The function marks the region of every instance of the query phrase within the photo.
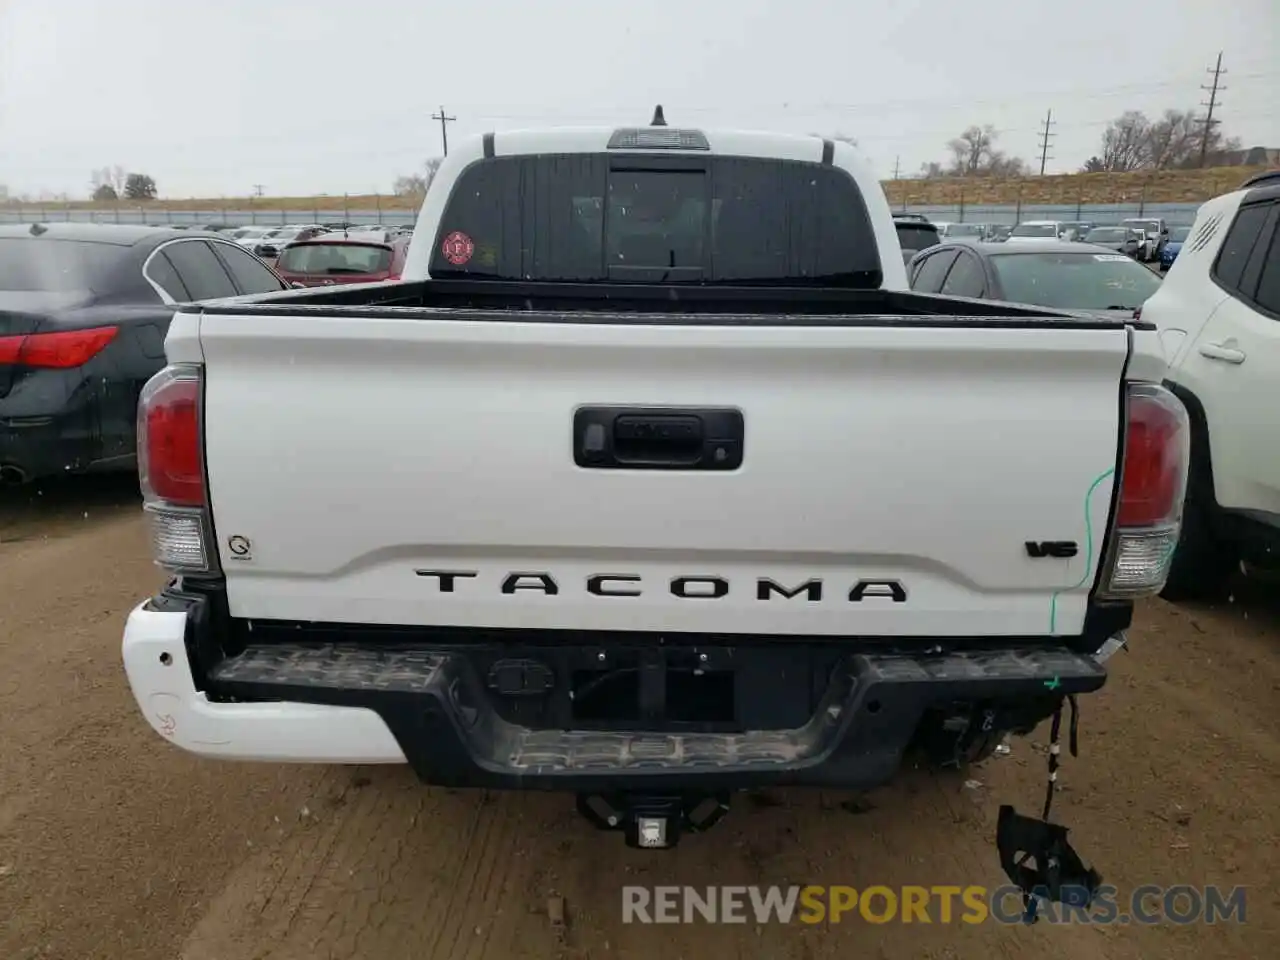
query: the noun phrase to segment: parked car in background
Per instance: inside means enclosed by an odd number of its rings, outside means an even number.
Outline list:
[[[908,279],[913,291],[988,299],[1104,315],[1131,316],[1161,286],[1159,277],[1126,255],[1101,251],[1093,245],[1054,240],[993,245],[949,241],[917,255],[908,266]]]
[[[915,254],[940,242],[938,227],[920,215],[895,215],[893,219],[904,263],[908,263]]]
[[[1006,241],[1010,235],[1014,225],[1004,224],[988,224],[986,233],[982,239],[986,242],[998,243]]]
[[[267,259],[272,259],[278,256],[281,249],[291,243],[308,240],[330,232],[328,228],[318,224],[308,224],[306,225],[287,225],[268,232],[254,246],[253,251],[257,256]]]
[[[1062,223],[1062,231],[1060,239],[1076,242],[1082,242],[1085,236],[1096,224],[1084,221],[1066,221]]]
[[[987,225],[979,223],[939,223],[938,228],[940,239],[969,239],[980,240],[984,237]]]
[[[1104,226],[1092,228],[1085,236],[1083,242],[1097,246],[1102,246],[1135,259],[1142,259],[1146,239],[1142,231],[1120,226]]]
[[[1280,568],[1280,443],[1277,439],[1277,411],[1280,407],[1280,180],[1263,178],[1254,185],[1211,200],[1202,206],[1158,293],[1143,306],[1142,320],[1155,323],[1169,364],[1166,380],[1191,413],[1191,469],[1184,511],[1184,526],[1162,596],[1169,600],[1222,599],[1240,562],[1274,571]]]
[[[277,273],[288,283],[298,286],[317,286],[350,283],[364,283],[398,279],[403,269],[409,241],[401,238],[380,239],[378,234],[363,234],[350,230],[346,235],[330,233],[308,240],[291,243],[282,249],[275,265]]]
[[[1025,221],[1014,226],[1006,242],[1013,243],[1031,242],[1061,239],[1063,232],[1063,224],[1059,221]]]
[[[70,223],[0,226],[0,480],[11,483],[70,473],[135,469],[136,406],[143,384],[165,364],[164,341],[176,302],[283,290],[287,287],[262,261],[216,234],[137,226]]]
[[[1170,269],[1189,234],[1191,228],[1187,226],[1175,226],[1170,228],[1169,238],[1159,257],[1159,268],[1161,272],[1166,272]]]
[[[252,250],[273,228],[261,226],[247,226],[236,229],[229,234],[229,238],[247,249]]]
[[[1153,262],[1158,260],[1169,240],[1169,229],[1165,221],[1161,218],[1129,218],[1121,221],[1121,225],[1128,226],[1143,230],[1149,242],[1145,259],[1149,262]]]

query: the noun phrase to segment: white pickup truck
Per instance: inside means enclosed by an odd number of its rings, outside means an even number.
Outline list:
[[[171,743],[209,757],[321,763],[409,763],[425,782],[455,786],[573,791],[584,813],[640,846],[666,846],[723,812],[728,792],[775,783],[862,789],[889,780],[910,750],[947,765],[971,762],[1105,683],[1104,657],[1123,639],[1135,598],[1160,590],[1178,532],[1188,458],[1186,410],[1160,383],[1164,367],[1154,333],[1143,323],[909,293],[890,211],[878,183],[848,145],[815,138],[651,127],[490,134],[452,150],[425,199],[403,281],[181,305],[167,337],[168,368],[147,385],[139,411],[141,477],[157,560],[173,581],[128,616],[123,662],[141,712]]]

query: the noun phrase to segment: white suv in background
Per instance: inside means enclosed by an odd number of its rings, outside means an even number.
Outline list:
[[[1264,568],[1280,568],[1280,170],[1250,178],[1241,189],[1205,203],[1161,288],[1142,306],[1141,317],[1155,323],[1169,363],[1167,383],[1186,403],[1192,418],[1192,461],[1182,533],[1164,592],[1165,599],[1208,599],[1220,594],[1233,570],[1243,561]]]

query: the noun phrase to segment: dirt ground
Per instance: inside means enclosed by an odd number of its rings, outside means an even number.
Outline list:
[[[1242,585],[1233,602],[1216,609],[1147,603],[1104,691],[1083,702],[1081,757],[1065,760],[1055,818],[1071,827],[1076,846],[1122,891],[1144,883],[1246,885],[1249,899],[1245,924],[1127,926],[871,925],[855,917],[837,925],[623,925],[620,888],[626,884],[999,884],[1003,882],[992,839],[999,802],[1037,810],[1043,785],[1042,737],[1013,740],[1011,755],[990,760],[970,775],[981,785],[912,773],[866,799],[814,791],[773,791],[739,803],[723,824],[667,853],[636,853],[577,818],[566,796],[461,793],[421,787],[405,770],[260,766],[201,761],[178,752],[148,729],[130,698],[117,653],[124,613],[157,585],[136,503],[128,487],[96,481],[0,496],[0,957],[153,960],[636,958],[1021,958],[1245,958],[1273,956],[1280,931],[1280,816],[1280,604],[1275,586]],[[556,930],[545,915],[548,897],[564,897],[568,929]]]

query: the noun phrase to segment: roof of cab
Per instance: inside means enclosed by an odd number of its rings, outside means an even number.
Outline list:
[[[1046,238],[1023,240],[1015,244],[992,242],[985,242],[962,239],[949,239],[943,243],[926,249],[920,253],[932,253],[944,248],[958,248],[973,249],[985,255],[1019,255],[1053,253],[1065,253],[1107,255],[1116,255],[1112,249],[1091,243],[1064,241]]]
[[[681,130],[695,132],[705,137],[709,150],[682,150],[666,148],[625,147],[626,152],[652,152],[662,154],[722,154],[803,161],[820,162],[824,154],[824,139],[816,136],[760,131],[721,129],[704,129],[672,124],[668,127],[651,128],[642,123],[631,125],[504,130],[491,136],[494,156],[546,153],[608,153],[610,140],[620,131],[646,131],[651,129],[669,134]]]
[[[88,223],[80,222],[39,222],[41,223],[0,224],[0,237],[12,238],[27,237],[38,239],[105,243],[124,246],[131,246],[145,241],[184,237],[219,236],[215,233],[141,225]]]

